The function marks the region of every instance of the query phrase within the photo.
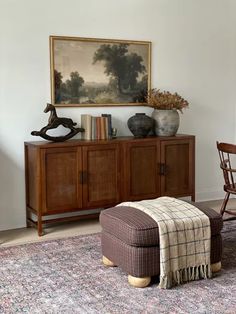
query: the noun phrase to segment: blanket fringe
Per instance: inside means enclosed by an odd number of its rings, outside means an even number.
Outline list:
[[[211,278],[212,276],[211,265],[209,264],[205,264],[207,265],[201,265],[178,270],[177,270],[173,272],[169,272],[168,275],[162,276],[160,276],[160,279],[159,288],[167,289],[170,288],[175,285],[178,285],[184,282],[187,282],[200,279],[204,279]]]

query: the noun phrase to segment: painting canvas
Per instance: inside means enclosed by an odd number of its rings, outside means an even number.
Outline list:
[[[51,63],[51,85],[52,103],[57,106],[94,106],[129,105],[141,105],[145,104],[145,96],[150,86],[150,67],[151,43],[146,41],[135,41],[115,40],[95,39],[71,37],[51,36],[50,39]]]

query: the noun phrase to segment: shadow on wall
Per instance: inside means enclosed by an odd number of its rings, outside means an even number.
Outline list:
[[[0,152],[0,231],[10,229],[20,228],[25,226],[25,192],[24,171],[23,167],[21,168],[12,160],[10,156],[6,155],[1,149]]]

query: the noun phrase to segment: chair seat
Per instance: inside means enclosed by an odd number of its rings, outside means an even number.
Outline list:
[[[140,247],[155,246],[159,245],[159,232],[158,225],[150,216],[143,212],[135,208],[131,207],[123,206],[115,207],[105,210],[101,212],[100,217],[100,222],[104,231],[109,234],[119,239],[128,245]],[[221,215],[216,212],[210,208],[205,208],[198,204],[194,203],[195,207],[196,206],[209,217],[210,221],[211,229],[211,235],[214,236],[219,234],[222,228],[223,224]]]

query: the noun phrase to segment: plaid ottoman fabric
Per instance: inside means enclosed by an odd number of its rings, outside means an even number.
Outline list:
[[[114,207],[103,211],[100,215],[100,222],[103,228],[102,235],[102,254],[119,266],[130,275],[137,277],[141,277],[159,275],[160,270],[159,259],[160,261],[159,250],[159,232],[157,223],[149,216],[143,212],[131,207],[122,207]],[[209,217],[211,228],[211,264],[221,261],[222,249],[222,242],[220,233],[223,225],[222,217],[212,209],[203,207],[195,203],[194,204]]]
[[[159,232],[158,225],[150,216],[143,212],[135,208],[124,206],[114,207],[102,211],[100,215],[100,222],[103,230],[115,236],[129,245],[141,247],[144,246],[150,246],[159,245]],[[223,226],[222,216],[216,212],[212,209],[203,207],[198,204],[193,204],[197,207],[208,216],[210,220],[211,230],[211,235],[213,236],[219,234]]]
[[[102,254],[112,261],[116,265],[128,274],[137,277],[155,276],[160,274],[160,251],[158,246],[140,247],[128,245],[116,237],[115,237],[110,234],[103,231],[101,240],[102,246]],[[211,237],[211,263],[213,264],[221,261],[222,251],[222,243],[221,234]]]

